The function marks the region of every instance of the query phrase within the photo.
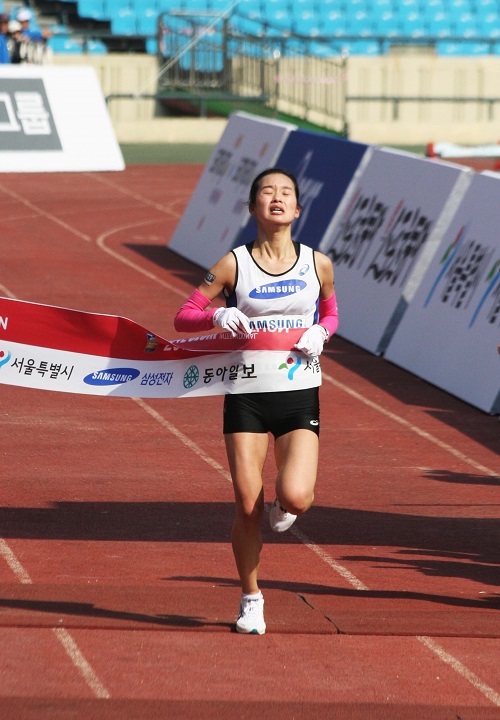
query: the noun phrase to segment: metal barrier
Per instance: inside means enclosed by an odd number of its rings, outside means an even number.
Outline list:
[[[382,96],[360,95],[348,95],[346,98],[346,103],[358,102],[367,103],[373,102],[380,103],[388,103],[392,104],[392,120],[399,120],[399,115],[400,105],[404,103],[419,104],[435,104],[439,103],[452,104],[469,104],[486,105],[488,113],[488,120],[494,120],[494,106],[500,102],[500,97],[462,97],[458,96],[450,97],[402,96]]]
[[[161,63],[159,74],[158,93],[168,96],[181,90],[200,100],[209,101],[211,92],[220,99],[260,102],[276,112],[283,112],[313,122],[316,117],[328,117],[331,129],[344,133],[346,127],[345,106],[347,58],[343,56],[319,57],[310,53],[310,39],[292,35],[266,33],[262,36],[235,31],[231,21],[235,17],[207,13],[194,15],[176,11],[162,14],[159,19],[158,44]]]

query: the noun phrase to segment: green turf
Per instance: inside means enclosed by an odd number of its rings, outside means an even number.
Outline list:
[[[213,144],[195,144],[173,143],[168,143],[164,144],[122,144],[121,148],[124,159],[126,165],[139,164],[205,164],[209,159],[214,148]]]
[[[124,159],[126,165],[141,164],[205,164],[209,159],[213,151],[215,146],[211,144],[185,144],[170,143],[166,144],[122,144],[121,148]],[[425,154],[425,146],[403,146],[395,148],[421,155]]]

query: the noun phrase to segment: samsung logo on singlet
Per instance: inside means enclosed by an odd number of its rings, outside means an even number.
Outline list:
[[[307,283],[301,280],[292,280],[288,281],[276,282],[257,287],[250,291],[249,296],[253,299],[266,299],[293,295],[301,291],[307,287]]]

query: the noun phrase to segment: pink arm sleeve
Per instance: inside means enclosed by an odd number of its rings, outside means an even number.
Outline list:
[[[176,315],[174,319],[174,326],[176,331],[181,332],[193,332],[214,329],[213,316],[217,308],[213,308],[212,310],[206,311],[206,307],[210,304],[211,300],[200,291],[196,289],[181,307]]]
[[[320,299],[319,304],[319,318],[318,323],[328,331],[329,337],[334,334],[338,327],[338,310],[335,292],[327,299]]]

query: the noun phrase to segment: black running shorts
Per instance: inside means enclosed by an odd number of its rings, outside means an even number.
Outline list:
[[[224,406],[223,433],[228,434],[242,432],[264,433],[271,432],[275,438],[297,429],[308,429],[319,435],[319,387],[301,390],[261,393],[235,394],[225,395]]]

